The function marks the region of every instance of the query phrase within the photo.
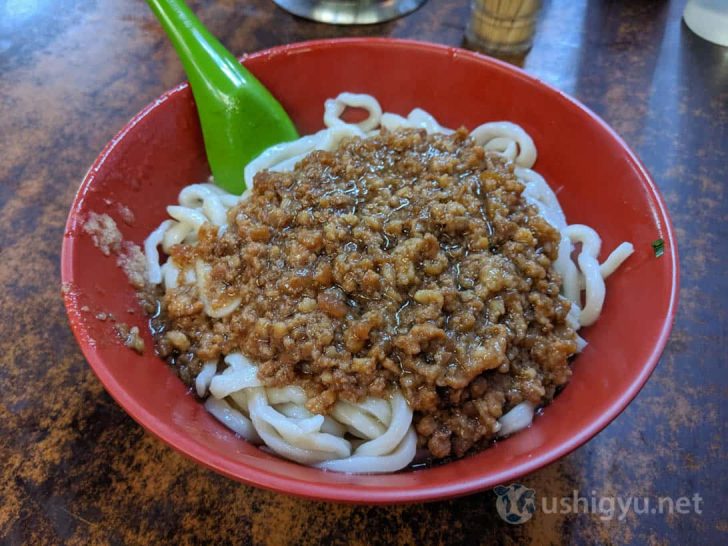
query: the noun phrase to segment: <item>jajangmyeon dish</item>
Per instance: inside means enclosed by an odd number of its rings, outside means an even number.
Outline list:
[[[439,460],[459,457],[530,425],[535,409],[548,404],[571,376],[570,359],[586,344],[575,331],[597,320],[605,299],[605,280],[632,252],[632,244],[623,243],[599,264],[600,237],[586,225],[568,225],[554,192],[532,167],[537,157],[533,141],[521,127],[509,122],[485,123],[472,131],[444,129],[430,114],[416,108],[406,117],[384,112],[372,96],[344,93],[325,103],[324,131],[270,148],[245,169],[247,192],[242,196],[231,195],[209,183],[184,187],[164,222],[145,240],[151,322],[158,352],[196,392],[212,415],[245,439],[293,461],[333,471],[367,473],[397,471],[420,459]],[[359,123],[345,123],[342,116],[347,107],[364,108],[369,116]]]

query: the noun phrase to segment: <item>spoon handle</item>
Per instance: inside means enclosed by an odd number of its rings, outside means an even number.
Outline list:
[[[295,127],[283,108],[264,86],[210,33],[182,0],[147,0],[148,4],[160,22],[173,45],[182,63],[190,83],[199,114],[208,160],[216,183],[229,191],[240,193],[245,188],[243,180],[243,167],[268,146],[298,137]]]

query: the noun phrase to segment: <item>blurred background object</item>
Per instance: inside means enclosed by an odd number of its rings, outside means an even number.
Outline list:
[[[324,23],[339,25],[372,24],[391,20],[407,14],[415,10],[424,4],[427,0],[272,0],[280,7],[298,16]]]
[[[704,39],[719,45],[728,46],[728,0],[688,0],[683,16],[686,24],[694,33]]]
[[[541,0],[471,0],[471,12],[465,35],[467,47],[487,53],[500,56],[519,55],[525,53],[531,48],[537,20],[541,5]]]

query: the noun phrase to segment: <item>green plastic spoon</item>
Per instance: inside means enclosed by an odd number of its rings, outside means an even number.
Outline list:
[[[246,188],[243,176],[244,167],[264,150],[272,145],[296,139],[298,135],[294,125],[280,104],[271,94],[203,25],[182,0],[146,0],[162,25],[178,54],[190,82],[200,119],[208,161],[216,184],[230,192],[240,195]]]

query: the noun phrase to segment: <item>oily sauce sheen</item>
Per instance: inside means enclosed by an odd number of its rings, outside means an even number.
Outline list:
[[[198,244],[175,246],[170,254],[182,268],[201,260],[212,266],[206,297],[216,306],[240,298],[242,303],[229,315],[216,319],[206,316],[195,285],[183,285],[160,297],[163,326],[156,329],[158,349],[190,384],[204,363],[239,350],[259,366],[259,376],[267,386],[301,385],[309,395],[308,410],[325,414],[339,398],[356,402],[367,396],[386,397],[397,384],[414,411],[420,446],[428,448],[433,458],[459,457],[495,438],[498,417],[525,399],[540,407],[570,378],[569,357],[576,352],[575,332],[565,322],[571,304],[559,295],[561,282],[552,265],[557,255],[560,234],[521,197],[523,187],[504,160],[472,142],[463,128],[450,136],[409,129],[345,141],[336,152],[314,151],[288,173],[260,172],[249,198],[229,211],[227,230],[220,237],[212,225],[202,226]]]

